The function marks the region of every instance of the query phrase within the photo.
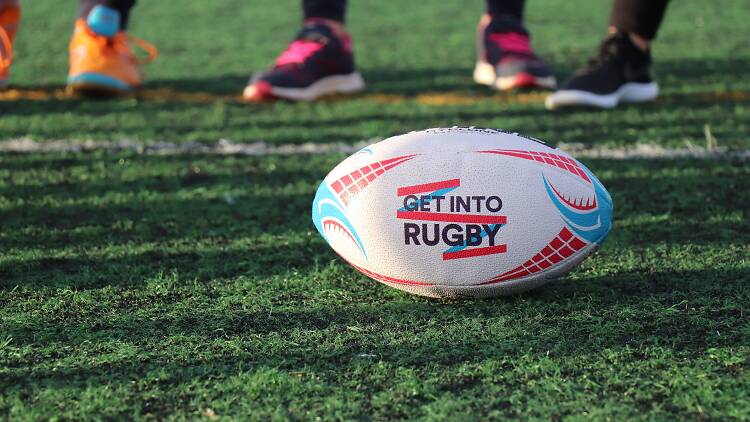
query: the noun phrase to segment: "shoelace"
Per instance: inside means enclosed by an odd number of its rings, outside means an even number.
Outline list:
[[[13,47],[11,42],[10,37],[4,28],[0,25],[0,48],[0,66],[0,70],[5,70],[9,68],[12,63],[13,59]]]
[[[533,53],[530,46],[530,42],[528,36],[513,32],[505,32],[503,33],[494,33],[489,35],[489,41],[498,45],[503,51],[524,54],[532,55]]]
[[[119,33],[113,37],[96,36],[96,39],[105,46],[116,50],[121,49],[128,51],[127,43],[134,45],[146,53],[146,58],[137,57],[133,54],[135,63],[142,65],[154,61],[158,56],[158,50],[154,45],[144,40],[125,33]]]
[[[587,68],[594,68],[617,59],[620,51],[619,40],[616,34],[604,39],[600,44],[598,54],[587,62]]]
[[[156,47],[152,44],[142,39],[134,37],[127,35],[127,39],[134,45],[135,45],[148,54],[144,59],[136,58],[136,62],[139,64],[145,64],[154,61],[158,56],[158,51]]]
[[[287,64],[301,63],[321,49],[325,45],[317,41],[305,40],[294,40],[289,46],[276,60],[276,66],[281,66]]]

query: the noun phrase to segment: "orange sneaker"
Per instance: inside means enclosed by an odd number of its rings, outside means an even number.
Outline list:
[[[20,7],[14,3],[0,6],[0,90],[6,89],[8,84],[9,70],[13,60],[13,43],[20,19],[21,13]]]
[[[141,84],[142,77],[139,68],[141,64],[156,59],[157,51],[154,46],[144,41],[130,37],[123,31],[119,29],[120,15],[116,10],[100,5],[92,9],[86,20],[80,19],[76,21],[74,33],[69,46],[69,62],[68,89],[74,93],[90,95],[114,95],[130,93]],[[131,48],[131,42],[149,53],[146,60],[137,59]]]

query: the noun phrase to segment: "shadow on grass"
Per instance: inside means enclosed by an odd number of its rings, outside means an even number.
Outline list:
[[[214,112],[213,106],[191,104],[146,102],[133,105],[106,106],[102,109],[86,103],[71,105],[23,100],[21,107],[29,106],[28,115],[61,114],[59,125],[36,125],[32,128],[18,124],[3,131],[7,138],[33,137],[39,139],[89,139],[102,140],[134,137],[146,141],[180,142],[184,139],[215,142],[224,135],[235,141],[255,142],[261,140],[272,144],[299,143],[357,142],[372,135],[383,137],[427,127],[461,125],[498,126],[552,140],[596,145],[600,140],[620,144],[641,142],[671,145],[681,142],[704,143],[704,125],[711,124],[713,134],[725,146],[735,147],[748,146],[741,124],[744,114],[737,114],[743,105],[734,102],[722,102],[686,96],[680,102],[658,101],[652,104],[623,107],[617,110],[599,111],[582,109],[550,113],[540,111],[538,105],[509,106],[501,105],[428,107],[401,105],[373,104],[335,112],[341,106],[315,105],[293,105],[251,106],[257,113],[249,115],[246,106],[239,104],[225,105],[212,117],[205,117]],[[159,116],[184,112],[197,117],[177,122]],[[311,107],[296,119],[297,107]],[[77,118],[82,118],[86,126],[75,124]]]
[[[321,252],[311,249],[311,239],[321,243],[317,237],[295,235],[313,230],[309,221],[309,208],[317,183],[324,176],[323,169],[334,164],[330,157],[283,160],[276,158],[239,157],[235,158],[195,156],[166,157],[90,153],[77,155],[75,160],[55,159],[41,163],[31,159],[27,171],[70,175],[77,168],[88,167],[90,172],[106,161],[106,176],[78,182],[63,177],[42,187],[7,185],[0,190],[0,195],[22,201],[17,206],[4,209],[0,214],[9,248],[30,254],[6,255],[0,270],[0,289],[11,288],[16,284],[84,288],[108,285],[138,285],[158,271],[171,268],[202,280],[246,275],[265,277],[294,268],[304,269],[311,265]],[[159,175],[142,176],[117,167],[120,157],[158,169]],[[31,251],[41,249],[41,256]]]
[[[254,371],[272,368],[283,371],[301,371],[323,377],[343,380],[372,363],[392,364],[417,370],[440,367],[447,371],[468,363],[501,362],[504,369],[511,369],[519,358],[528,355],[553,359],[597,356],[607,349],[638,351],[645,347],[667,350],[683,356],[701,355],[710,347],[749,345],[742,312],[750,295],[750,271],[697,271],[622,272],[600,277],[554,283],[530,294],[493,300],[457,302],[426,301],[399,293],[388,298],[382,287],[362,290],[357,301],[332,307],[313,302],[308,306],[294,306],[282,292],[278,299],[279,307],[250,311],[238,309],[200,310],[178,316],[129,316],[127,307],[101,320],[90,319],[83,324],[65,322],[65,314],[55,321],[31,320],[22,326],[6,325],[6,333],[17,343],[35,342],[67,348],[85,344],[119,341],[148,350],[171,338],[212,350],[210,362],[201,357],[126,359],[89,364],[84,367],[66,366],[17,368],[4,376],[4,382],[14,386],[125,383],[151,373],[165,373],[177,380],[234,376],[239,371]],[[290,343],[280,349],[263,344],[263,339],[289,339]],[[255,292],[265,297],[273,297],[272,285]],[[353,333],[345,327],[363,327]],[[319,342],[320,337],[339,340]]]
[[[249,191],[238,215],[228,211],[227,204],[202,197],[167,201],[162,208],[134,197],[132,204],[108,203],[87,221],[75,222],[87,209],[76,204],[63,219],[53,216],[70,205],[28,208],[29,215],[2,218],[10,223],[3,239],[13,248],[28,246],[24,227],[57,227],[50,241],[59,246],[69,242],[84,245],[67,256],[32,254],[6,267],[0,278],[14,281],[1,287],[10,299],[14,285],[26,287],[21,293],[37,311],[18,310],[17,318],[0,321],[0,329],[19,349],[42,348],[45,352],[22,354],[6,372],[0,384],[7,391],[44,388],[85,388],[102,385],[130,387],[133,380],[154,379],[178,384],[197,379],[253,378],[253,374],[271,371],[277,380],[298,372],[333,385],[356,385],[376,367],[389,374],[397,368],[446,374],[450,391],[473,388],[455,375],[463,368],[488,364],[497,371],[510,373],[534,360],[606,360],[606,350],[632,355],[629,359],[655,359],[642,354],[655,350],[687,360],[705,356],[707,349],[749,346],[750,340],[744,313],[750,297],[750,268],[730,261],[724,252],[747,240],[747,220],[720,219],[738,213],[750,192],[747,167],[708,161],[632,161],[586,160],[594,172],[601,173],[615,200],[616,228],[601,254],[634,250],[633,270],[610,270],[602,275],[586,275],[589,269],[520,296],[478,301],[439,301],[422,299],[384,287],[360,275],[337,260],[335,265],[319,266],[336,258],[311,229],[307,215],[314,184],[301,183],[298,191],[285,192],[299,179],[318,179],[334,160],[314,156],[305,159],[241,158],[242,165],[260,169],[264,160],[277,160],[274,174],[232,170],[237,162],[227,157],[202,157],[196,162],[214,175],[185,184],[181,157],[84,154],[52,163],[64,174],[99,161],[125,158],[162,171],[138,177],[132,186],[112,175],[112,190],[124,194],[162,186],[159,194],[167,197],[184,189],[211,192],[218,186],[241,186],[250,181],[267,183],[275,195]],[[638,263],[639,244],[711,245],[721,265],[691,264],[692,256],[675,257],[700,270],[670,270],[671,257],[659,257],[660,266]],[[107,190],[107,179],[77,185],[73,196],[94,198]],[[106,229],[113,221],[142,221],[130,235],[118,232],[106,237]],[[134,248],[119,256],[88,256],[88,252],[124,244]],[[42,193],[63,199],[68,186],[43,186]],[[169,409],[190,396],[177,387],[179,398],[155,406]],[[171,286],[162,278],[174,268],[179,275]],[[387,391],[394,384],[368,386],[369,391]],[[662,223],[637,217],[669,215]],[[43,162],[32,157],[28,160],[36,173]],[[101,229],[87,234],[84,229],[92,223]],[[72,294],[87,296],[88,301],[72,300]],[[232,240],[245,237],[246,243],[231,245]],[[269,208],[253,208],[253,204],[267,202]],[[34,199],[32,186],[22,196]]]
[[[11,183],[0,187],[0,195],[20,201],[0,212],[3,228],[6,255],[0,269],[0,289],[11,289],[18,285],[40,289],[72,287],[82,289],[110,286],[137,286],[162,271],[177,270],[186,279],[208,280],[232,278],[241,275],[262,279],[293,270],[307,271],[318,261],[335,257],[316,234],[309,220],[309,208],[317,183],[336,162],[338,156],[289,157],[146,156],[129,154],[85,153],[76,155],[47,156],[42,160],[21,154],[17,171],[55,174],[50,183],[34,184]],[[603,179],[615,201],[615,231],[610,240],[625,248],[662,242],[721,247],[741,241],[750,228],[742,215],[750,187],[747,167],[709,161],[642,161],[586,160],[594,171],[607,170]],[[117,164],[122,160],[149,171],[131,172]],[[100,176],[78,181],[81,168]],[[656,180],[651,172],[662,174]]]

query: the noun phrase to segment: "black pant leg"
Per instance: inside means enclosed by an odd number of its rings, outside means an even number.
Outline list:
[[[524,8],[525,0],[487,0],[486,3],[488,13],[492,15],[506,15],[514,17],[519,20],[523,19]]]
[[[610,22],[610,25],[624,31],[631,32],[650,40],[655,38],[656,34],[664,16],[667,5],[669,0],[614,0]]]
[[[135,4],[137,0],[81,0],[79,10],[78,17],[85,19],[92,8],[98,5],[103,5],[117,10],[121,16],[121,29],[125,29],[127,27],[130,11]]]
[[[344,24],[347,2],[346,0],[303,0],[303,4],[304,18],[324,18],[333,20]]]

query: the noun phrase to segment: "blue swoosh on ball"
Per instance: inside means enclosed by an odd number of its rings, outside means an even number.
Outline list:
[[[330,188],[327,183],[323,182],[319,187],[316,193],[312,208],[312,219],[315,226],[318,231],[326,240],[330,242],[323,229],[323,220],[330,217],[339,220],[346,228],[355,240],[363,255],[367,257],[363,243],[360,238],[345,212],[345,208],[341,203],[338,198]]]
[[[612,225],[611,220],[613,207],[612,200],[609,194],[601,183],[586,167],[579,163],[581,167],[592,182],[595,192],[597,203],[597,207],[594,212],[581,213],[567,207],[557,198],[545,176],[543,174],[543,181],[547,192],[552,202],[562,215],[570,229],[580,237],[590,242],[599,244],[604,240],[611,229]]]

